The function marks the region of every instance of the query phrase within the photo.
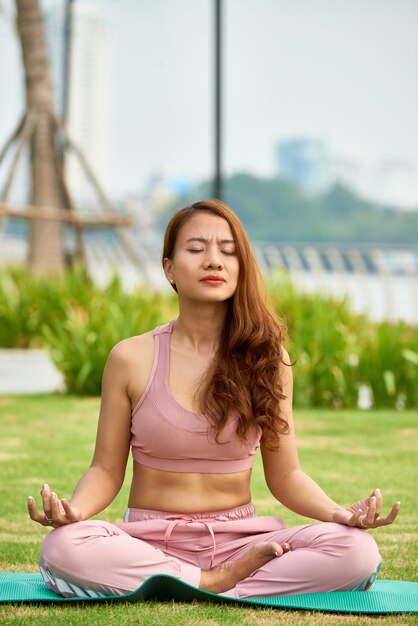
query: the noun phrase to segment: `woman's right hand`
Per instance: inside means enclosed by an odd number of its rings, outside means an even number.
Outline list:
[[[51,526],[55,528],[65,525],[81,521],[81,513],[79,509],[70,505],[66,499],[59,499],[56,493],[51,491],[48,484],[44,484],[40,493],[42,499],[43,513],[38,513],[36,506],[35,499],[30,495],[28,499],[28,509],[30,517],[32,520],[44,526]]]

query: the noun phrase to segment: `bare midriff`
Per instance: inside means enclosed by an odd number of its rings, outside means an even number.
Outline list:
[[[234,508],[249,503],[251,499],[250,485],[251,469],[236,473],[222,474],[182,473],[156,470],[134,462],[133,467],[133,476],[128,506],[134,508],[168,511],[178,513],[199,513]]]

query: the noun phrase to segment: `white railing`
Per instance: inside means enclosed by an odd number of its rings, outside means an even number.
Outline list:
[[[372,319],[395,321],[401,319],[418,326],[418,246],[395,246],[324,244],[306,244],[254,242],[254,250],[263,272],[267,275],[279,267],[286,269],[297,289],[307,292],[323,292],[337,297],[348,296],[355,311],[367,313]],[[116,235],[110,237],[90,236],[86,238],[86,251],[89,273],[97,284],[105,285],[115,271],[120,275],[125,289],[129,290],[144,284],[155,290],[169,289],[160,265],[161,238],[150,235],[146,237],[132,231],[126,230],[123,238]],[[28,244],[22,239],[4,236],[0,243],[0,265],[11,263],[24,263]]]

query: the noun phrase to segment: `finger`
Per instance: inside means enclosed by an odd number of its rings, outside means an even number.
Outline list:
[[[369,505],[367,513],[362,521],[364,525],[370,526],[374,524],[376,517],[376,498],[375,496],[371,496],[369,500]]]
[[[379,518],[376,522],[376,526],[382,526],[392,524],[395,520],[399,512],[401,503],[399,501],[395,503],[394,504],[390,512],[387,516],[383,518]]]
[[[42,488],[40,493],[42,498],[42,501],[43,509],[45,513],[48,517],[51,517],[51,491],[49,485],[45,483]]]
[[[368,511],[370,502],[370,497],[367,497],[352,504],[348,509],[350,512],[362,515],[366,511]]]
[[[66,518],[71,521],[77,521],[77,517],[73,509],[66,499],[61,499],[61,503],[64,509]]]
[[[355,526],[358,524],[359,524],[360,518],[363,514],[363,513],[362,509],[358,509],[357,511],[353,512],[352,516],[350,520],[348,520],[347,525],[354,527]]]
[[[55,521],[53,522],[57,522],[61,521],[61,513],[60,509],[59,502],[57,495],[55,492],[51,492],[51,500],[50,498],[51,506],[51,513],[50,517]]]
[[[36,505],[34,498],[30,496],[29,495],[27,505],[30,518],[34,521],[39,521],[39,517],[40,517],[37,512]]]
[[[363,530],[367,530],[371,528],[374,523],[374,517],[373,513],[375,504],[369,502],[366,514],[361,508],[356,520],[355,526]],[[371,509],[371,515],[370,513]],[[370,514],[370,518],[369,515]]]
[[[40,491],[40,494],[42,498],[49,498],[51,493],[51,491],[49,485],[46,483],[44,483]]]
[[[31,495],[28,498],[28,503],[27,503],[29,515],[32,520],[43,525],[47,525],[46,518],[45,520],[45,515],[42,515],[37,512],[36,504],[34,499]]]
[[[381,490],[377,488],[374,492],[374,496],[376,497],[376,519],[380,516],[381,512],[382,504],[382,495]]]

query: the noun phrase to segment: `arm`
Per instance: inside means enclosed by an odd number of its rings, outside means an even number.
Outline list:
[[[335,510],[341,507],[328,497],[322,489],[307,475],[303,472],[300,466],[297,449],[292,411],[293,381],[291,367],[281,364],[281,376],[284,394],[287,398],[281,402],[281,417],[286,420],[289,426],[289,432],[285,435],[280,435],[280,446],[278,450],[268,450],[262,441],[261,448],[265,476],[267,485],[271,493],[278,501],[291,510],[301,515],[323,521],[331,521]],[[283,350],[285,362],[291,363],[287,354]]]
[[[301,515],[322,521],[331,522],[336,522],[353,526],[357,525],[364,528],[378,526],[390,523],[395,520],[399,507],[399,503],[394,504],[388,517],[378,519],[381,508],[381,494],[378,489],[369,497],[345,509],[332,500],[300,467],[297,450],[292,412],[293,381],[291,367],[281,364],[282,372],[283,392],[286,397],[282,402],[280,408],[282,417],[289,423],[289,433],[280,437],[280,448],[274,451],[268,450],[262,443],[261,449],[266,482],[273,496],[286,507]],[[284,350],[285,359],[289,362],[287,354]]]
[[[127,390],[129,371],[129,360],[125,342],[121,342],[111,352],[103,374],[101,406],[94,454],[90,467],[77,483],[70,502],[64,499],[59,499],[55,493],[50,491],[49,485],[44,485],[41,491],[44,513],[37,513],[34,499],[30,497],[28,503],[29,513],[32,519],[44,525],[50,524],[48,518],[53,520],[52,525],[57,526],[89,518],[107,507],[113,500],[119,491],[123,483],[129,450],[131,415],[131,405]]]
[[[127,393],[127,386],[129,374],[129,360],[125,354],[124,343],[117,345],[111,352],[103,374],[101,406],[94,454],[90,467],[77,484],[72,497],[70,503],[81,511],[82,519],[86,519],[106,508],[113,500],[119,491],[123,483],[129,451],[131,416],[131,403]]]

